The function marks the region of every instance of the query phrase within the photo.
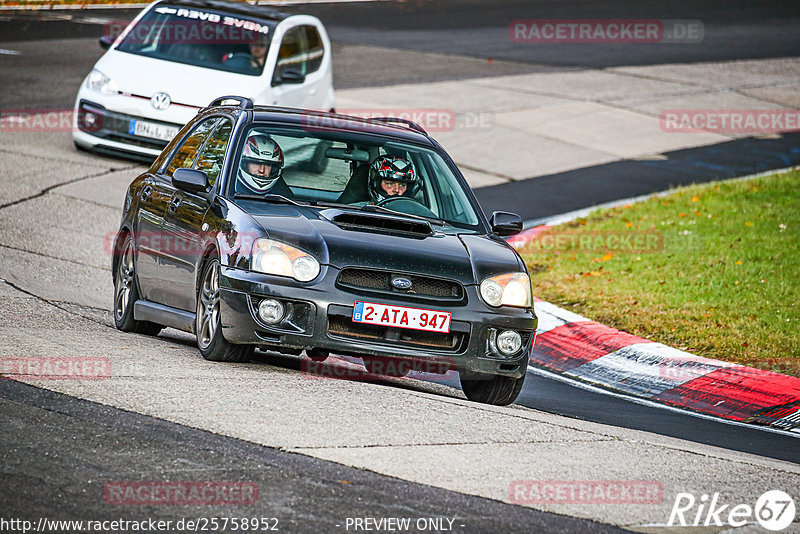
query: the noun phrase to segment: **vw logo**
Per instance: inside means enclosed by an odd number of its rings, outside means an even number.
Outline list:
[[[167,108],[171,105],[171,99],[169,95],[163,92],[160,92],[153,95],[150,101],[153,108],[159,110],[163,110]]]
[[[397,289],[403,290],[407,290],[411,289],[412,285],[413,285],[411,280],[407,278],[399,277],[395,277],[391,279],[391,285]]]

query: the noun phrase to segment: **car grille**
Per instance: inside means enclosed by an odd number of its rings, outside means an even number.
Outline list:
[[[438,350],[456,353],[462,352],[465,348],[468,340],[468,334],[464,332],[439,333],[405,329],[400,329],[375,325],[353,322],[351,318],[338,315],[329,315],[328,328],[329,333],[333,335],[357,339],[378,341],[386,343]]]
[[[404,295],[430,297],[452,300],[460,300],[464,298],[464,288],[459,282],[429,277],[384,271],[355,268],[345,268],[338,277],[338,283],[346,287],[391,293],[395,295]],[[412,288],[408,290],[395,289],[391,284],[391,279],[395,276],[401,276],[408,279],[412,282]]]

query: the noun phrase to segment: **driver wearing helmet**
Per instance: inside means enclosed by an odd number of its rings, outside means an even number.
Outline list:
[[[389,198],[399,196],[413,198],[421,187],[421,181],[416,172],[412,162],[397,156],[380,156],[370,165],[368,184],[368,189],[372,204],[376,204]]]
[[[265,194],[269,193],[290,197],[294,195],[282,177],[282,171],[284,164],[284,157],[281,148],[269,135],[253,131],[246,140],[241,159],[235,189],[236,193]]]

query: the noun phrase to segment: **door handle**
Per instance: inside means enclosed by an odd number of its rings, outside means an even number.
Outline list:
[[[174,197],[170,203],[169,207],[169,211],[171,212],[175,212],[178,208],[182,200],[180,197]]]
[[[141,193],[140,197],[142,201],[147,201],[152,193],[153,189],[150,185],[146,185],[148,186],[145,186]]]

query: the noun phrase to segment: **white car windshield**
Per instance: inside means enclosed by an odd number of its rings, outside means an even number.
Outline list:
[[[254,76],[261,75],[274,26],[265,21],[203,9],[191,9],[161,4],[148,12],[133,26],[129,29],[115,50],[149,57],[212,69]]]
[[[281,148],[284,159],[280,186],[271,189],[298,202],[346,204],[353,207],[378,206],[394,211],[443,223],[455,230],[478,229],[480,225],[474,202],[445,159],[436,150],[396,139],[346,132],[317,131],[314,127],[291,129],[285,127],[255,126],[245,133],[244,139],[268,137]],[[248,188],[236,182],[242,180],[241,168],[247,170],[248,160],[245,147],[239,146],[231,194],[249,193]],[[383,165],[385,175],[394,180],[371,179]],[[407,183],[409,166],[415,179]]]

